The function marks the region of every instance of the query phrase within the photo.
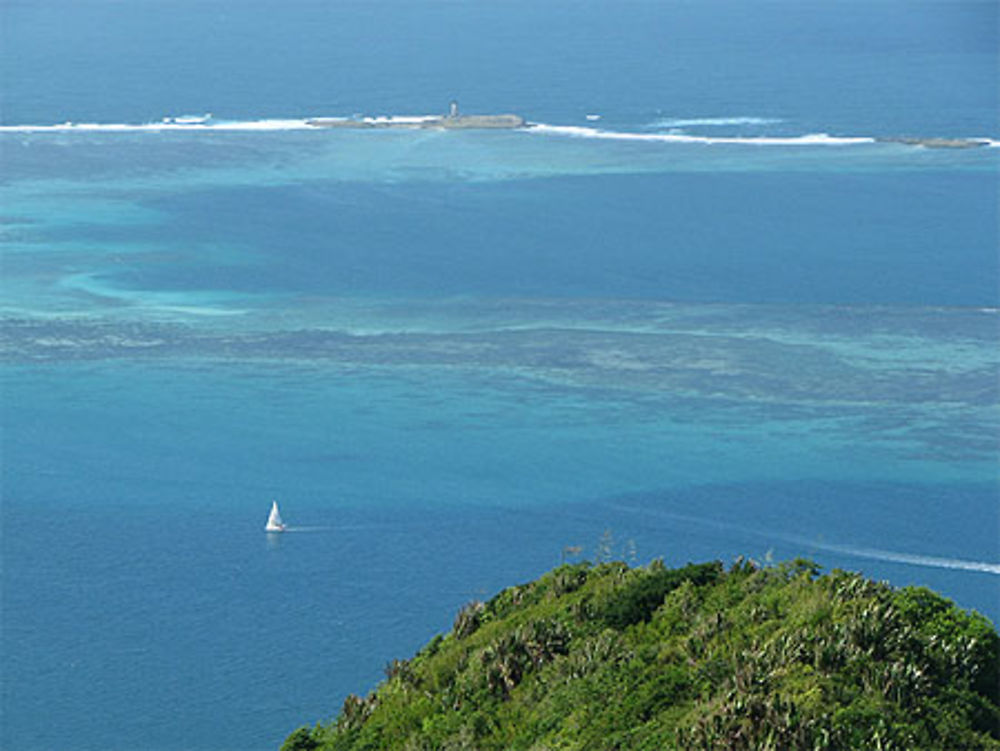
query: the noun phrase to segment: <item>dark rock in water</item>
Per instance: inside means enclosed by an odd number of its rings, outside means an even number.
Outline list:
[[[883,142],[922,146],[927,148],[950,149],[962,149],[983,147],[989,145],[990,141],[983,139],[953,138],[932,138],[910,137],[887,137],[877,139],[878,141]]]

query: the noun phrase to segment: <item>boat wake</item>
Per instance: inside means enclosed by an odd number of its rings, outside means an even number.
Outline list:
[[[850,556],[917,566],[972,571],[996,575],[1000,575],[1000,564],[987,562],[931,556],[871,548],[830,544],[812,541],[807,544],[819,549]]]
[[[645,515],[653,515],[676,520],[681,522],[720,529],[732,530],[815,550],[821,550],[846,556],[916,566],[966,571],[996,575],[1000,575],[1000,563],[919,554],[876,548],[831,543],[799,536],[770,532],[699,517],[662,511],[659,512],[617,504],[613,508]]]
[[[331,525],[325,526],[286,526],[283,531],[283,533],[300,533],[323,532],[333,531],[338,528]]]

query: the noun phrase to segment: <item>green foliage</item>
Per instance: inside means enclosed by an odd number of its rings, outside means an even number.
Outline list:
[[[721,563],[709,563],[696,565],[690,564],[682,569],[651,572],[644,572],[629,585],[614,592],[598,614],[608,625],[618,629],[623,629],[633,624],[650,620],[654,612],[663,602],[665,595],[686,581],[690,581],[696,586],[701,586],[716,580],[722,573]]]
[[[472,634],[480,625],[482,621],[485,608],[484,604],[478,601],[474,601],[467,604],[460,610],[455,619],[453,627],[453,634],[459,639],[464,638]]]
[[[349,696],[334,724],[295,730],[281,751],[404,749],[502,751],[618,749],[986,749],[1000,750],[1000,637],[986,618],[962,611],[928,589],[894,589],[839,570],[823,576],[814,562],[800,560],[765,568],[740,560],[726,572],[718,562],[669,569],[659,560],[642,569],[617,562],[561,566],[538,580],[504,590],[486,603],[473,603],[460,610],[450,635],[436,637],[410,661],[395,660],[386,667],[386,680],[368,697]]]
[[[290,734],[281,747],[280,751],[314,751],[320,747],[320,742],[313,735],[309,728],[305,727],[301,727]]]

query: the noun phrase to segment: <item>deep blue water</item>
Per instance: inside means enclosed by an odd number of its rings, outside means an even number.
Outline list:
[[[605,529],[614,532],[617,552],[638,562],[806,556],[901,585],[925,584],[996,621],[1000,614],[998,210],[996,3],[584,2],[45,2],[0,5],[0,282],[2,305],[2,748],[7,749],[274,749],[291,729],[333,716],[347,693],[369,691],[390,659],[406,656],[444,629],[462,603],[543,573],[573,544],[592,554]],[[466,111],[515,111],[544,126],[524,133],[303,130],[303,116],[438,112],[455,96]],[[940,151],[892,142],[809,139],[816,132],[836,137],[940,136],[995,139],[991,147]],[[135,126],[210,112],[221,129],[154,130]],[[294,530],[275,540],[261,531],[273,498]],[[68,120],[97,127],[50,128]]]

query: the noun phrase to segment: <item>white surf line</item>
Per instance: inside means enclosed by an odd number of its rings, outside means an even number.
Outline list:
[[[77,132],[163,132],[256,131],[319,130],[305,119],[262,119],[241,121],[169,122],[157,122],[137,124],[123,123],[78,123],[70,122],[48,125],[0,125],[0,132],[25,133],[33,133],[56,132],[60,133]]]
[[[913,141],[887,136],[835,136],[825,133],[816,133],[794,136],[708,136],[679,133],[644,133],[606,130],[585,126],[563,126],[529,122],[525,130],[543,135],[609,140],[669,143],[700,144],[708,145],[717,144],[761,146],[845,146],[869,144],[899,145],[925,149],[936,140],[961,142],[966,140],[971,145],[978,145],[988,148],[1000,148],[1000,140],[986,137],[961,137],[941,139],[929,138]]]
[[[825,133],[815,133],[796,136],[708,136],[679,133],[654,133],[605,130],[593,127],[528,122],[525,127],[515,130],[541,135],[622,141],[683,144],[773,146],[843,146],[897,142],[892,138],[865,136],[835,136]],[[336,118],[310,117],[290,119],[267,119],[236,121],[215,120],[181,121],[174,119],[140,124],[122,123],[68,122],[44,125],[0,125],[0,133],[68,133],[213,132],[323,131],[327,129],[314,125],[311,121],[319,119],[347,119]],[[361,122],[380,124],[384,123],[415,124],[430,116],[390,118],[367,118]],[[1000,147],[1000,140],[989,138],[958,138],[953,140],[975,142],[989,148]],[[715,124],[721,124],[726,120],[720,118]],[[916,143],[905,145],[921,146]]]
[[[722,126],[729,126],[778,124],[784,122],[782,118],[751,116],[730,116],[726,117],[702,117],[680,118],[664,118],[656,120],[649,127],[666,128],[678,128],[694,126],[707,126],[711,127]]]
[[[648,514],[713,528],[739,531],[763,538],[780,540],[786,543],[828,551],[848,556],[917,566],[958,570],[1000,575],[1000,563],[933,556],[881,549],[826,543],[802,537],[764,531],[729,523],[669,512],[660,512],[614,504],[612,508],[639,514]]]
[[[878,139],[866,136],[833,136],[824,133],[808,134],[800,136],[754,136],[750,137],[702,136],[683,134],[644,133],[611,131],[585,126],[562,126],[539,123],[529,123],[526,130],[537,134],[570,137],[641,142],[714,144],[779,146],[852,145],[877,143]]]

